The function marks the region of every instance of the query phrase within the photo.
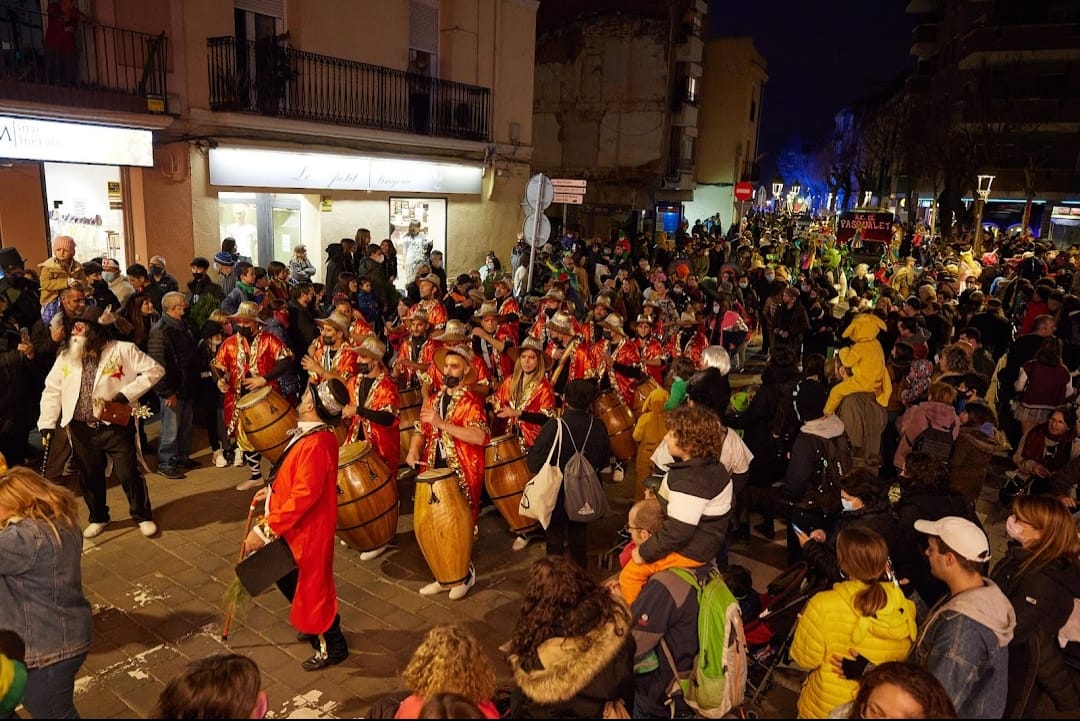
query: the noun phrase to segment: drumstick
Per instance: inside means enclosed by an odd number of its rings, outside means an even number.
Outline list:
[[[251,529],[255,511],[259,504],[257,501],[253,500],[249,507],[249,511],[240,547],[239,556],[237,562],[238,565],[244,559],[245,541]],[[221,638],[222,641],[227,641],[233,613],[231,605],[226,613],[222,629]]]

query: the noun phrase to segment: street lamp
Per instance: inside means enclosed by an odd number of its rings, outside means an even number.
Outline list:
[[[984,206],[990,194],[992,183],[996,176],[979,174],[977,177],[977,190],[978,198],[976,202],[975,231],[973,246],[973,251],[976,257],[981,257],[982,251],[982,221]]]
[[[863,207],[867,207],[871,204],[873,195],[873,191],[864,191],[863,204],[862,202]]]
[[[783,188],[783,183],[782,179],[778,178],[772,182],[772,190],[774,198],[774,212],[778,212],[779,201]]]

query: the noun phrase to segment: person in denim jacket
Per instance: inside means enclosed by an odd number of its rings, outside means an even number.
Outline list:
[[[82,535],[79,528],[76,502],[72,492],[51,482],[28,468],[16,467],[0,475],[0,627],[15,630],[26,642],[25,663],[28,670],[23,706],[35,718],[79,718],[73,702],[74,680],[92,644],[92,609],[82,591],[81,572]]]

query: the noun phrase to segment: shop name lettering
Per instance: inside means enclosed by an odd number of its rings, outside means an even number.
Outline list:
[[[891,230],[892,223],[890,219],[879,219],[872,217],[858,217],[847,219],[841,219],[838,226],[843,229],[851,229],[856,230],[860,229],[867,230]]]
[[[326,183],[326,188],[344,188],[363,189],[374,188],[391,190],[413,186],[416,180],[410,177],[381,174],[372,179],[366,169],[362,171],[350,172],[335,172]],[[315,172],[311,167],[305,166],[292,178],[299,181],[311,181]]]
[[[58,148],[63,146],[58,137],[50,135],[42,135],[39,129],[25,124],[15,123],[5,123],[0,128],[0,144],[6,143],[19,147],[29,147],[33,146],[47,148]]]

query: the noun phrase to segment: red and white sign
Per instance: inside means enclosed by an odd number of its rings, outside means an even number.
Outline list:
[[[734,195],[737,200],[742,201],[750,200],[753,195],[753,187],[751,183],[746,181],[735,184],[734,189]]]

